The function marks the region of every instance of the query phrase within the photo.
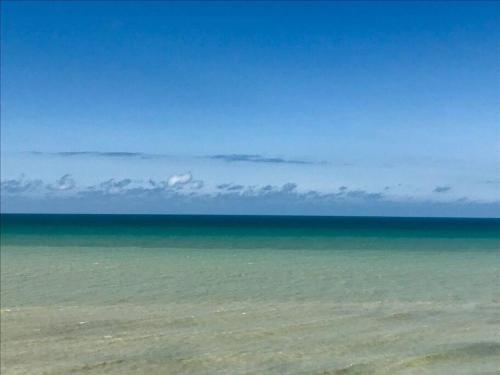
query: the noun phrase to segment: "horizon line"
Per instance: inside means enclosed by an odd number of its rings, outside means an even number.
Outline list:
[[[380,215],[306,215],[299,215],[289,214],[285,215],[271,214],[190,214],[160,213],[65,213],[43,212],[32,213],[28,212],[0,212],[0,216],[12,215],[25,216],[29,215],[33,216],[37,215],[42,216],[107,216],[183,216],[190,217],[194,216],[215,217],[266,217],[290,217],[305,218],[309,217],[314,218],[376,218],[399,219],[449,219],[458,220],[463,219],[486,220],[500,220],[500,216],[492,217],[466,216],[402,216]]]

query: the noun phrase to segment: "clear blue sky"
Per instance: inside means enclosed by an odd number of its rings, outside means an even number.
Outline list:
[[[2,207],[4,211],[191,212],[284,213],[311,213],[500,216],[500,4],[496,2],[368,2],[255,2],[185,3],[163,2],[43,2],[3,1],[2,6],[1,63]]]

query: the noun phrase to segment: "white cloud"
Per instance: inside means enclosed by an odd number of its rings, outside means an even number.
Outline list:
[[[38,190],[43,187],[43,182],[38,179],[33,180],[29,179],[25,179],[25,175],[21,175],[19,178],[15,179],[3,180],[1,183],[1,190],[2,194],[25,194],[34,192]]]
[[[56,184],[51,187],[55,190],[65,191],[72,190],[76,185],[75,180],[68,174],[66,174],[57,180]]]
[[[499,200],[484,202],[463,199],[449,201],[425,200],[409,197],[399,200],[381,193],[344,187],[334,192],[308,191],[300,189],[296,184],[290,182],[283,185],[238,185],[230,183],[217,185],[217,190],[204,189],[204,181],[195,179],[190,172],[171,175],[168,179],[161,181],[154,180],[110,179],[92,186],[77,186],[71,175],[65,174],[52,184],[46,184],[39,180],[26,179],[23,175],[17,179],[1,181],[2,209],[8,212],[32,212],[37,211],[56,212],[120,212],[181,213],[296,214],[359,215],[424,216],[428,215],[469,216],[484,216],[497,217],[500,204]]]
[[[191,182],[193,178],[190,172],[187,173],[183,174],[175,174],[169,177],[167,181],[168,186],[171,187],[180,187],[187,184]]]

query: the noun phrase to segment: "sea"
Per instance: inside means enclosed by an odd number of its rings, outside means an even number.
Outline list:
[[[500,219],[270,216],[82,215],[1,214],[1,374],[390,374],[500,374]]]

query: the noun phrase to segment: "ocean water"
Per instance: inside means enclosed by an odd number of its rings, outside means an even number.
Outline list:
[[[500,374],[500,219],[453,219],[194,216],[59,215],[1,215],[1,374],[447,374]]]

